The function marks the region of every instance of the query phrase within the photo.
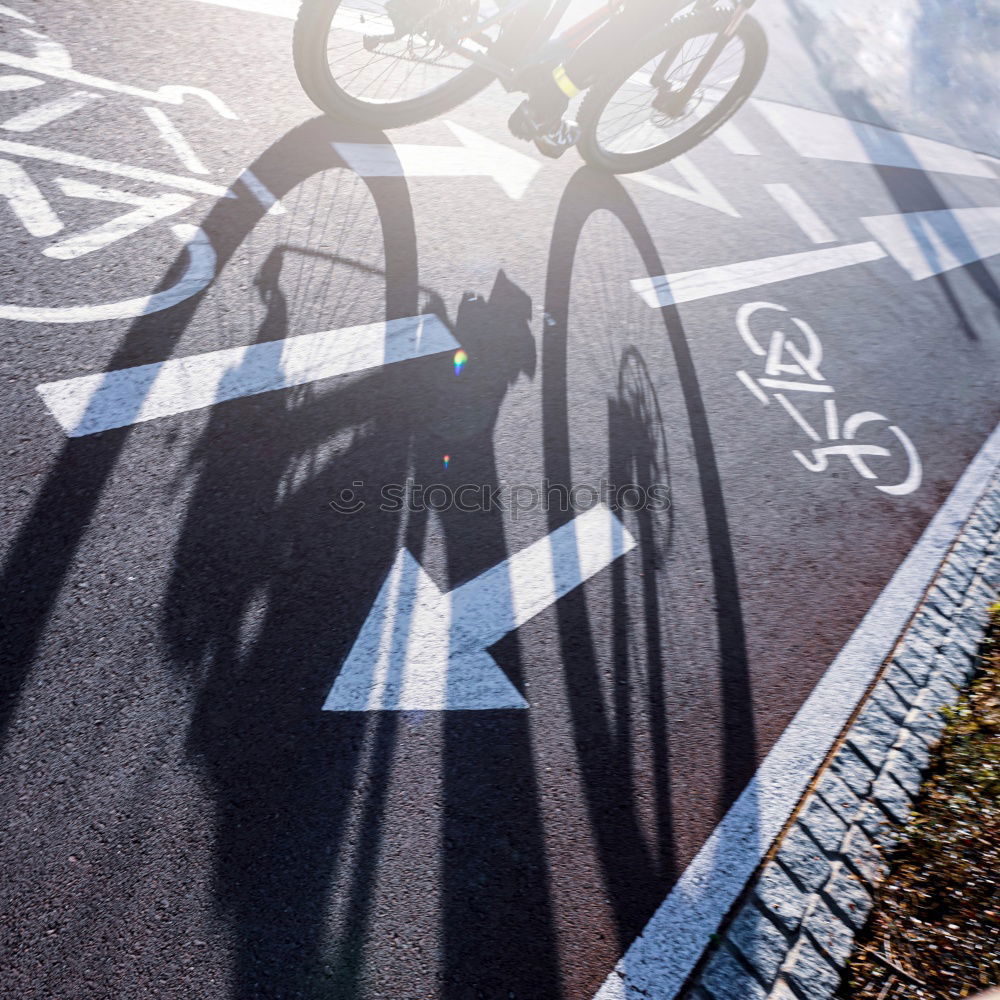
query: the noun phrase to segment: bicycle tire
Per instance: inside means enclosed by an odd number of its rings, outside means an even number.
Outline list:
[[[615,153],[604,148],[598,138],[597,132],[602,113],[620,88],[642,67],[662,52],[680,51],[685,42],[706,35],[717,34],[727,27],[732,17],[732,10],[716,9],[696,12],[673,21],[637,50],[633,49],[603,72],[587,93],[580,107],[579,120],[581,131],[578,149],[583,159],[592,166],[610,173],[628,173],[650,169],[686,152],[716,130],[738,110],[754,90],[764,70],[768,49],[766,36],[760,24],[750,16],[744,16],[734,34],[743,44],[744,58],[740,71],[732,86],[710,112],[679,135],[659,145],[633,153]]]
[[[318,108],[334,120],[350,122],[379,129],[406,126],[430,119],[464,102],[485,88],[495,78],[488,70],[472,64],[460,70],[454,77],[422,96],[395,102],[365,101],[351,95],[338,85],[331,70],[326,45],[334,16],[341,5],[341,0],[303,0],[296,19],[293,36],[293,59],[296,72],[303,90]]]

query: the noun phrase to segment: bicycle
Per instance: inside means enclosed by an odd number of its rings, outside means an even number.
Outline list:
[[[525,90],[532,75],[555,66],[612,21],[621,4],[614,0],[551,38],[572,0],[558,0],[548,12],[534,0],[384,0],[303,0],[295,26],[293,47],[295,68],[307,96],[332,118],[378,128],[394,128],[427,120],[462,103],[497,79],[507,91]],[[759,82],[767,58],[767,42],[762,27],[747,13],[755,0],[737,0],[734,7],[717,7],[710,1],[665,0],[667,17],[654,31],[612,55],[587,90],[579,109],[579,152],[590,165],[615,174],[647,170],[681,154],[711,134],[739,109]]]

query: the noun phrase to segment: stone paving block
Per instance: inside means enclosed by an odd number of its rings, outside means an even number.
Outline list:
[[[920,632],[929,629],[935,630],[941,636],[947,634],[951,628],[952,620],[943,616],[932,608],[925,605],[915,618],[912,627]]]
[[[786,982],[780,980],[768,995],[766,1000],[801,1000]]]
[[[833,769],[851,789],[856,795],[865,796],[870,788],[875,776],[874,772],[869,766],[850,746],[845,744],[836,753],[831,763]]]
[[[826,1000],[833,997],[840,983],[840,974],[804,934],[799,940],[783,966],[782,973],[784,977],[801,996],[807,1000]]]
[[[866,829],[866,825],[870,826],[880,833],[885,830],[886,824],[880,822],[877,809],[873,804],[869,804],[869,810],[858,824],[850,830],[841,847],[840,857],[869,886],[876,886],[888,871],[888,862],[879,846],[879,842],[870,836]]]
[[[887,668],[879,687],[890,687],[898,700],[910,706],[917,697],[921,688],[909,673],[895,661],[892,661]]]
[[[873,843],[883,850],[890,850],[898,840],[898,834],[891,821],[884,811],[873,802],[867,802],[860,812],[856,824]],[[851,858],[849,854],[842,848],[842,857]],[[865,872],[859,871],[860,875],[865,876]]]
[[[956,656],[939,655],[934,662],[933,671],[935,677],[942,678],[956,687],[963,687],[972,671],[973,661],[963,652],[959,651],[960,655]],[[955,645],[952,641],[946,645],[954,651]]]
[[[930,751],[926,743],[918,736],[907,729],[903,729],[893,749],[907,755],[922,772],[926,771],[929,764]]]
[[[882,773],[873,785],[872,794],[877,805],[881,808],[898,824],[905,824],[909,819],[911,811],[911,799],[903,787],[888,773]]]
[[[789,831],[776,855],[775,859],[796,882],[808,893],[814,892],[829,878],[831,866],[818,844],[812,840],[801,826],[795,825]]]
[[[755,972],[758,978],[766,984],[772,983],[791,946],[790,940],[764,912],[751,900],[745,904],[728,929],[726,937],[733,948]]]
[[[858,875],[842,862],[837,862],[830,880],[823,890],[823,894],[829,904],[850,924],[856,933],[863,927],[874,902],[873,898]]]
[[[949,619],[962,602],[962,597],[945,584],[937,583],[928,593],[926,599],[927,603],[945,617]]]
[[[877,701],[870,700],[858,715],[849,733],[847,742],[864,758],[873,770],[877,770],[895,739],[906,713],[902,713],[898,722],[891,718]]]
[[[929,746],[933,746],[939,739],[945,724],[945,720],[938,706],[929,707],[918,702],[906,719],[906,729],[912,735],[921,739]]]
[[[840,915],[832,910],[822,897],[816,897],[804,917],[802,930],[808,934],[826,957],[836,966],[842,965],[849,956],[852,950],[854,935],[853,927],[842,919]]]
[[[812,795],[797,821],[828,855],[835,854],[848,828],[847,822],[831,809],[820,796]]]
[[[700,976],[699,983],[714,1000],[765,1000],[767,991],[761,985],[740,963],[724,944],[717,949]]]
[[[754,888],[756,899],[760,905],[788,934],[792,934],[797,930],[808,903],[808,897],[777,864],[772,863],[766,866]]]
[[[890,774],[911,798],[916,798],[923,782],[923,773],[921,768],[907,755],[898,750],[892,750],[888,756],[883,768],[884,772]]]
[[[897,731],[911,706],[886,680],[884,675],[871,693],[871,702],[876,705],[883,713],[891,719]],[[897,670],[897,676],[902,672]]]
[[[829,768],[822,775],[817,784],[815,790],[827,805],[844,821],[849,824],[861,809],[862,801],[857,795],[836,772]]]
[[[894,662],[905,670],[918,685],[923,685],[930,672],[931,664],[937,649],[923,640],[915,637],[907,640],[894,658]]]

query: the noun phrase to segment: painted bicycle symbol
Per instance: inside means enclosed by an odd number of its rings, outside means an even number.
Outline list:
[[[237,120],[237,116],[216,94],[196,86],[166,85],[153,91],[76,70],[67,47],[36,29],[32,18],[7,6],[0,6],[0,16],[11,40],[0,49],[0,95],[30,92],[34,102],[0,121],[0,203],[5,200],[23,229],[38,242],[40,254],[51,261],[71,262],[88,258],[151,227],[160,227],[185,248],[187,260],[182,274],[172,286],[153,292],[141,291],[113,302],[71,306],[30,306],[0,301],[0,319],[42,323],[74,323],[135,317],[166,309],[204,290],[216,276],[216,254],[207,235],[197,225],[180,220],[201,197],[237,198],[232,186],[208,180],[209,170],[165,109],[192,99],[222,119]],[[130,120],[154,129],[170,162],[163,171],[91,157],[36,143],[33,133],[100,104],[110,97],[120,104]],[[77,231],[70,229],[74,205],[87,201],[122,205],[125,211],[95,226]],[[276,201],[248,171],[239,177],[250,194],[271,208]],[[61,173],[45,182],[31,175],[39,163],[55,164]],[[156,190],[140,193],[134,190],[135,183]],[[91,181],[98,174],[103,183]]]
[[[787,307],[767,302],[754,302],[743,305],[737,313],[736,326],[741,337],[754,356],[765,359],[763,374],[755,377],[743,369],[736,373],[743,384],[766,407],[774,399],[814,444],[808,451],[793,450],[792,454],[808,471],[824,473],[834,460],[842,458],[865,480],[872,482],[876,489],[891,496],[904,496],[916,491],[922,480],[922,466],[916,449],[908,435],[888,418],[874,411],[861,411],[841,420],[833,387],[822,374],[823,348],[820,339],[810,325],[797,317],[788,317],[796,332],[787,334],[782,328],[774,331],[765,347],[750,329],[752,316],[766,309],[787,314]],[[903,480],[893,483],[880,482],[878,459],[891,459],[894,469],[904,460],[907,470]],[[791,397],[804,404],[807,399],[822,400],[822,418],[818,429]],[[869,442],[872,435],[879,432],[888,436],[889,446]]]

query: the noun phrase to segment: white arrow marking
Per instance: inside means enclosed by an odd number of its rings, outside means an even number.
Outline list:
[[[636,542],[608,507],[598,505],[486,572],[446,594],[441,591],[407,550],[401,550],[322,708],[329,711],[527,709],[528,704],[487,652],[490,646],[635,547]]]
[[[92,103],[103,100],[103,96],[83,91],[77,91],[44,103],[9,118],[0,125],[4,130],[22,133],[34,131],[71,114]]]
[[[871,234],[883,244],[889,252],[915,281],[1000,253],[1000,207],[975,207],[968,208],[899,214],[862,218],[861,221]]]
[[[189,255],[189,266],[176,284],[167,289],[148,295],[115,302],[94,305],[55,307],[33,307],[10,304],[0,304],[0,318],[27,322],[68,324],[134,318],[164,310],[199,293],[210,284],[215,275],[216,255],[208,237],[199,227],[186,224],[176,224],[171,228],[176,237],[184,243]]]
[[[110,189],[82,181],[59,177],[55,182],[68,197],[138,206],[134,210],[110,220],[88,231],[70,236],[44,250],[44,255],[54,259],[71,260],[106,247],[190,206],[195,200],[190,196],[177,193],[162,193],[150,196],[138,195],[117,189]]]
[[[115,175],[217,197],[236,198],[235,194],[227,188],[196,178],[102,160],[41,146],[15,141],[0,139],[0,152],[93,171]]]
[[[6,199],[12,210],[26,230],[32,235],[38,237],[51,236],[61,231],[64,226],[42,193],[29,176],[18,164],[5,160],[0,160],[0,199]]]
[[[530,157],[447,120],[447,126],[463,145],[451,146],[333,143],[333,147],[352,170],[365,177],[416,177],[489,176],[495,180],[509,197],[519,200],[542,165]]]
[[[630,283],[650,307],[657,308],[748,289],[884,258],[888,254],[877,242],[867,242],[836,247],[827,248],[670,274],[649,278],[633,279]]]
[[[217,403],[457,349],[459,345],[446,326],[436,316],[426,315],[293,337],[108,372],[99,373],[41,385],[36,388],[49,410],[70,437],[78,437],[213,405]]]
[[[34,23],[32,18],[4,5],[0,5],[0,15],[6,16],[12,18],[28,23]]]
[[[660,176],[650,173],[636,173],[624,175],[629,179],[670,195],[708,207],[732,217],[740,218],[739,214],[718,188],[713,185],[687,156],[678,156],[669,163],[681,176],[689,186],[680,185],[666,180]]]
[[[976,154],[958,147],[829,114],[758,99],[750,99],[752,103],[791,147],[803,157],[837,161],[923,169],[929,171],[995,179],[996,175]]]

